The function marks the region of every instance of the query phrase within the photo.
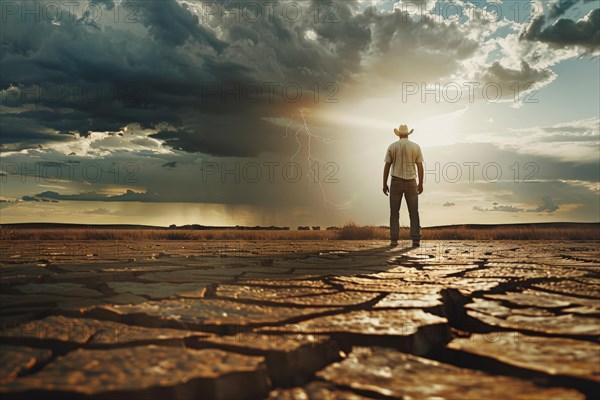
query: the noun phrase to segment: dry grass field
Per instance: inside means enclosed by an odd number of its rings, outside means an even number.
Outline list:
[[[337,230],[240,230],[232,229],[214,230],[154,229],[150,228],[120,229],[96,227],[86,228],[64,228],[60,227],[28,228],[0,227],[0,240],[385,240],[389,238],[389,229],[385,227],[367,226],[360,226],[352,222],[348,222]],[[600,224],[586,224],[566,223],[560,224],[483,225],[464,225],[422,228],[423,240],[600,240]],[[409,230],[404,226],[401,230],[401,239],[409,239]]]

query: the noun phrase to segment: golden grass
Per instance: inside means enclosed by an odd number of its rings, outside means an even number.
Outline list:
[[[421,229],[422,240],[562,240],[600,240],[600,228],[599,224],[560,227],[536,224],[527,226],[501,225],[475,228],[466,226],[456,226],[425,228]],[[389,239],[389,227],[359,226],[350,220],[339,230],[337,239],[344,240],[370,240],[374,239],[385,240]],[[408,227],[400,227],[400,239],[410,239]]]
[[[336,235],[333,231],[259,230],[179,230],[154,229],[105,229],[101,228],[85,229],[70,228],[66,229],[53,228],[37,229],[12,229],[0,228],[0,240],[323,240],[336,239]]]
[[[82,229],[78,228],[27,228],[13,229],[5,227],[0,228],[0,240],[204,240],[365,240],[389,240],[389,229],[385,227],[359,226],[350,221],[338,230],[309,230],[305,231],[285,230],[182,230],[156,229],[123,229],[101,228]],[[599,224],[580,226],[546,226],[542,225],[476,227],[458,226],[423,228],[421,232],[424,240],[600,240]],[[409,229],[402,226],[399,237],[404,240],[409,239]]]
[[[481,229],[482,228],[475,229],[462,226],[427,229],[423,229],[423,239],[436,240],[600,240],[600,231],[598,226],[582,227],[575,226],[571,227],[531,226],[500,226],[493,227]]]
[[[389,230],[385,228],[380,227],[368,226],[359,226],[352,221],[348,221],[337,233],[337,239],[344,240],[365,240],[380,239],[382,240],[389,239]]]

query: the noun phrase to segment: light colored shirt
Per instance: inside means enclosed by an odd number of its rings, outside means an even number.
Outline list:
[[[424,161],[421,149],[418,144],[408,140],[408,138],[402,138],[393,143],[388,147],[384,162],[392,164],[391,171],[391,175],[403,179],[415,179],[417,175],[416,167],[415,163],[419,163]]]

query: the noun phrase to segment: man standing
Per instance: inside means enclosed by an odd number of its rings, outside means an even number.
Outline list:
[[[414,129],[409,131],[407,125],[400,125],[399,129],[394,129],[394,133],[400,138],[389,146],[386,154],[383,178],[383,193],[387,196],[389,192],[390,208],[390,230],[391,246],[397,246],[399,237],[399,214],[402,197],[405,196],[410,218],[410,234],[414,248],[420,246],[420,224],[418,208],[418,195],[423,192],[423,156],[419,145],[407,139]],[[391,191],[387,184],[390,168],[392,172]],[[416,180],[418,172],[418,185]]]

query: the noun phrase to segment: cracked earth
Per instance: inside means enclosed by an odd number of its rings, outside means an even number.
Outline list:
[[[420,248],[386,247],[384,242],[365,241],[151,242],[53,242],[1,241],[0,280],[0,397],[4,399],[355,399],[383,398],[510,399],[596,399],[600,391],[600,254],[598,242],[493,241],[430,241]]]

